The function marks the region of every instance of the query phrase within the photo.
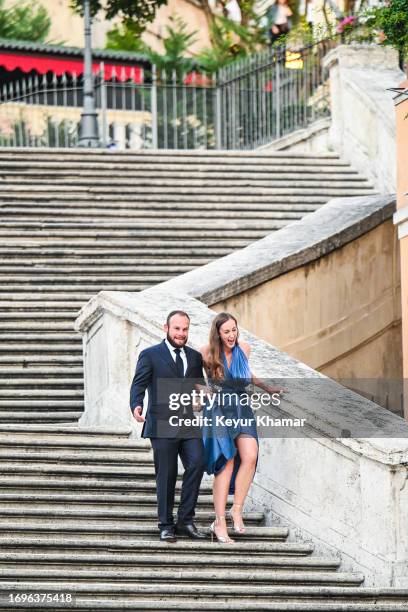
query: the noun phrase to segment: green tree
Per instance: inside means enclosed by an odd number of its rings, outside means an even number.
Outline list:
[[[371,26],[383,32],[384,37],[383,44],[391,46],[398,50],[401,56],[406,58],[408,53],[408,0],[391,0],[385,5],[376,7],[368,12],[368,19]]]
[[[105,12],[106,19],[110,20],[117,16],[121,17],[123,23],[132,27],[133,31],[140,35],[144,30],[149,22],[153,22],[156,11],[160,6],[167,4],[167,0],[90,0],[91,13],[94,17],[102,8]],[[83,13],[83,0],[71,0],[71,6],[76,12]]]
[[[35,0],[13,4],[10,8],[4,8],[4,0],[0,0],[0,38],[21,40],[39,42],[44,42],[49,33],[51,25],[51,20],[46,9]]]
[[[159,70],[165,70],[169,73],[174,70],[178,73],[185,72],[192,68],[194,61],[191,57],[188,57],[188,50],[190,46],[195,40],[196,32],[188,32],[186,23],[179,16],[171,16],[165,30],[166,32],[162,39],[164,49],[164,53],[159,53],[142,41],[131,25],[123,24],[107,33],[107,49],[132,51],[144,53],[148,58]]]

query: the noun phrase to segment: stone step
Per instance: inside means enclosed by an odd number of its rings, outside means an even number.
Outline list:
[[[111,151],[108,149],[93,149],[54,147],[43,148],[33,147],[1,147],[0,151],[2,159],[17,158],[25,158],[29,156],[33,159],[47,159],[62,156],[63,159],[83,159],[87,160],[91,158],[100,159],[136,159],[150,158],[157,159],[157,155],[166,158],[173,158],[185,157],[194,158],[199,157],[205,158],[223,155],[227,158],[236,157],[252,158],[253,157],[293,157],[315,159],[317,158],[340,159],[338,154],[330,151],[319,153],[307,154],[282,151],[259,149],[248,151],[237,150],[193,149],[165,149],[155,150],[151,149],[131,150],[119,150]]]
[[[316,604],[330,603],[337,605],[330,610],[345,610],[338,605],[349,602],[367,605],[367,603],[376,604],[379,600],[389,604],[399,602],[406,606],[398,609],[407,609],[407,595],[408,589],[366,588],[358,587],[350,574],[350,585],[332,586],[303,585],[231,584],[218,583],[215,591],[212,579],[206,584],[188,584],[170,585],[139,584],[135,593],[135,583],[123,584],[113,581],[105,581],[99,584],[89,581],[61,580],[59,585],[57,580],[24,580],[24,588],[19,581],[2,580],[0,593],[13,591],[26,592],[46,592],[58,590],[59,593],[71,593],[77,595],[77,602],[81,602],[80,596],[92,597],[95,608],[105,610],[105,606],[101,608],[97,597],[103,597],[104,601],[113,600],[123,605],[123,601],[138,607],[128,607],[138,611],[143,609],[158,610],[180,609],[181,601],[189,606],[182,609],[189,610],[216,610],[215,604],[222,603],[230,605],[229,610],[285,610],[287,603],[306,605],[310,603],[311,607],[296,608],[302,610],[316,610]],[[212,608],[203,607],[206,599],[211,600]],[[161,607],[151,607],[161,600]],[[274,603],[276,608],[270,608]],[[368,609],[378,610],[373,607]]]
[[[6,508],[8,504],[17,503],[26,506],[31,503],[34,507],[37,503],[48,504],[51,508],[55,505],[67,504],[69,506],[73,505],[78,508],[90,503],[97,507],[111,507],[120,506],[127,510],[138,508],[146,509],[157,506],[157,498],[155,494],[109,494],[97,492],[93,493],[88,492],[70,493],[64,493],[50,489],[46,492],[38,491],[24,487],[23,491],[17,489],[14,491],[7,490],[7,493],[0,489],[0,501]],[[212,495],[200,495],[197,507],[203,509],[209,509],[213,510],[213,499]],[[179,502],[179,495],[177,495],[176,504]]]
[[[68,396],[75,398],[83,398],[83,388],[82,388],[67,389],[62,395],[61,390],[55,389],[31,389],[29,395],[33,398],[45,398],[45,397],[49,399],[61,397],[61,395]],[[27,392],[28,391],[17,387],[14,389],[8,389],[0,388],[0,398],[4,399],[9,397],[13,397],[17,399],[26,396]],[[75,381],[75,386],[77,386],[77,381]]]
[[[33,570],[45,566],[49,568],[58,567],[71,568],[77,565],[90,569],[102,568],[106,565],[111,565],[117,568],[136,567],[173,568],[178,570],[184,566],[191,568],[208,568],[214,566],[218,568],[251,569],[257,571],[272,568],[277,571],[336,571],[340,565],[340,560],[321,557],[288,557],[258,554],[244,555],[238,551],[211,552],[194,550],[176,554],[172,550],[170,555],[164,551],[159,555],[151,551],[146,552],[140,551],[127,553],[106,551],[92,552],[77,550],[74,555],[69,549],[49,552],[49,550],[40,552],[35,549],[26,548],[22,551],[14,548],[7,549],[0,544],[1,556],[0,565],[0,571],[7,568],[18,567],[23,564]]]
[[[115,226],[119,219],[125,220],[126,224],[131,224],[141,219],[148,225],[150,220],[155,220],[159,216],[163,219],[177,220],[181,223],[188,221],[197,223],[206,223],[210,217],[215,221],[224,220],[229,211],[215,211],[201,208],[200,212],[192,210],[187,211],[181,210],[165,213],[157,210],[117,211],[98,211],[77,209],[73,210],[64,210],[63,214],[41,208],[37,211],[24,211],[24,217],[28,220],[41,218],[42,222],[47,224],[54,223],[57,215],[59,224],[66,224],[78,219],[83,224],[95,224],[96,227],[109,221]],[[265,221],[284,219],[291,220],[301,219],[306,212],[313,212],[322,205],[309,205],[308,209],[302,206],[297,210],[283,210],[255,211],[251,209],[244,211],[233,211],[241,222],[261,219]],[[20,222],[22,211],[12,210],[2,211],[2,217],[7,225],[13,225]]]
[[[21,333],[27,331],[61,331],[63,334],[69,331],[73,331],[75,318],[73,315],[67,322],[59,321],[56,317],[56,322],[52,322],[51,318],[38,321],[38,322],[31,319],[25,320],[16,316],[14,320],[11,316],[4,320],[0,320],[0,333],[14,331],[16,336],[20,335],[20,340],[22,340]],[[73,338],[68,341],[72,342]]]
[[[1,156],[0,161],[19,160],[25,161],[46,160],[53,163],[62,161],[66,162],[78,160],[82,162],[96,161],[101,162],[139,162],[152,160],[156,163],[161,162],[168,163],[169,159],[178,163],[186,160],[215,161],[221,162],[225,159],[225,164],[234,159],[243,160],[254,163],[260,159],[272,159],[293,161],[293,159],[314,161],[325,160],[329,163],[343,163],[337,153],[331,152],[307,154],[282,151],[274,151],[256,150],[252,151],[187,149],[187,150],[164,149],[158,150],[146,149],[135,151],[118,151],[112,152],[102,149],[81,149],[23,147],[23,149],[2,147],[0,151]]]
[[[104,284],[126,282],[145,281],[149,278],[156,279],[161,276],[175,275],[179,269],[165,268],[161,271],[153,271],[150,269],[143,269],[143,266],[132,275],[131,270],[127,271],[119,271],[111,276],[108,272],[97,270],[93,275],[91,271],[87,272],[78,268],[76,272],[67,272],[63,269],[56,272],[50,272],[45,270],[33,271],[30,275],[27,270],[18,274],[14,274],[10,272],[6,273],[0,269],[0,282],[13,282],[16,284],[19,282],[25,283],[37,279],[38,283],[55,282],[62,283],[67,275],[71,273],[73,276],[65,280],[72,283],[72,279],[75,279],[75,284],[86,283],[100,283]],[[70,315],[65,314],[65,318],[69,318]],[[188,266],[188,270],[193,269]]]
[[[75,266],[69,266],[65,265],[59,266],[49,266],[37,265],[27,262],[26,266],[0,266],[0,278],[7,278],[19,280],[29,279],[30,280],[34,277],[41,279],[52,278],[58,278],[63,275],[71,274],[83,279],[91,280],[92,278],[99,279],[104,282],[109,282],[113,275],[120,280],[131,280],[132,276],[132,270],[136,272],[138,277],[144,278],[147,275],[151,275],[157,273],[163,273],[180,274],[186,271],[193,269],[194,265],[181,264],[173,265],[165,263],[155,265],[154,263],[147,265],[143,262],[133,266],[121,267],[120,265],[114,266],[107,264],[99,267],[93,272],[92,267],[88,267],[80,262]],[[64,312],[63,310],[56,315],[56,319],[68,318],[72,316],[72,312]],[[49,313],[32,313],[30,317],[45,318],[49,318]],[[3,313],[0,319],[5,319],[8,315]],[[31,314],[27,312],[27,318]]]
[[[62,257],[67,254],[78,256],[85,254],[90,255],[89,251],[92,249],[92,255],[108,257],[113,254],[115,256],[130,255],[135,256],[145,254],[155,256],[169,252],[173,255],[188,254],[198,254],[201,246],[207,253],[210,248],[215,256],[229,248],[229,249],[240,248],[246,245],[248,241],[233,238],[225,242],[223,247],[218,240],[208,239],[202,242],[194,238],[185,245],[169,240],[160,241],[148,239],[144,244],[146,248],[136,245],[131,241],[112,241],[101,244],[90,240],[77,242],[75,240],[62,243],[58,241],[23,241],[17,245],[13,244],[0,243],[0,252],[3,256],[12,254],[37,255],[47,254],[53,257]]]
[[[346,181],[332,184],[330,180],[325,184],[314,185],[305,181],[298,181],[289,185],[270,184],[266,186],[251,186],[250,190],[252,197],[259,195],[267,196],[272,195],[307,195],[311,196],[318,195],[327,196],[364,195],[377,192],[368,183],[348,185]],[[185,186],[148,185],[149,194],[165,197],[170,193],[175,193],[192,197],[199,193],[203,196],[208,195],[231,195],[240,197],[242,193],[242,186],[238,185],[227,186],[221,180],[219,185],[210,186],[203,181],[203,185],[195,187],[187,182]],[[73,193],[78,194],[82,193],[87,195],[96,194],[106,194],[112,199],[117,194],[125,195],[130,193],[133,200],[137,195],[145,196],[146,186],[142,185],[122,186],[112,186],[108,184],[104,186],[93,185],[81,187],[77,185],[67,194],[67,185],[53,185],[52,197],[56,198],[59,192],[64,196],[72,197]],[[32,199],[40,195],[50,198],[50,191],[48,186],[30,184],[29,190],[25,185],[4,185],[0,184],[0,197],[14,197],[18,194],[28,196]]]
[[[176,599],[168,600],[164,597],[159,600],[154,596],[142,600],[131,596],[123,598],[115,594],[115,598],[99,594],[90,596],[84,595],[75,596],[75,609],[79,612],[85,612],[96,609],[106,612],[113,610],[130,610],[140,612],[147,610],[158,612],[170,612],[176,610],[201,612],[230,611],[237,612],[236,603],[231,603],[227,600],[214,599],[209,596],[198,600]],[[396,598],[391,599],[392,603],[384,603],[381,594],[378,600],[372,596],[370,603],[356,603],[352,601],[353,598],[351,592],[349,597],[335,603],[324,603],[326,598],[322,597],[319,603],[305,603],[299,598],[297,603],[285,603],[283,608],[281,603],[254,603],[253,599],[241,599],[239,607],[240,612],[260,611],[291,612],[327,612],[331,611],[340,612],[368,612],[372,611],[383,612],[408,611],[408,604],[398,603]],[[54,611],[67,609],[67,603],[55,603]],[[4,608],[0,601],[0,610],[10,611],[8,602]],[[2,598],[5,602],[9,594]],[[311,587],[320,590],[324,587]],[[60,597],[53,588],[56,597]],[[39,591],[45,591],[40,586]],[[40,610],[50,610],[45,607]],[[17,605],[13,603],[13,609]],[[403,601],[400,597],[399,602]]]
[[[65,207],[73,202],[80,202],[84,205],[106,202],[111,206],[116,204],[120,206],[125,204],[130,207],[136,202],[146,204],[151,202],[161,204],[164,198],[167,202],[181,203],[199,202],[207,207],[211,207],[214,202],[223,203],[246,203],[250,205],[261,203],[301,203],[324,204],[329,198],[337,196],[342,197],[346,196],[345,189],[337,189],[335,194],[325,190],[320,194],[313,189],[307,192],[303,189],[293,191],[288,188],[285,192],[281,190],[278,194],[275,188],[269,193],[259,193],[255,195],[240,192],[224,194],[218,193],[204,193],[200,192],[188,193],[174,193],[170,192],[160,193],[144,193],[136,194],[131,191],[124,193],[120,190],[114,194],[99,192],[92,193],[88,191],[75,193],[75,197],[71,193],[61,192],[36,193],[35,197],[31,192],[23,192],[1,193],[1,201],[18,205],[22,201],[36,202],[40,203],[45,202],[54,202]],[[359,193],[354,193],[349,188],[346,195],[362,195]],[[368,190],[360,190],[365,195],[375,193]]]
[[[69,396],[63,396],[61,395],[53,407],[53,410],[45,408],[47,401],[51,402],[52,400],[41,399],[36,401],[25,400],[26,411],[23,407],[22,403],[17,400],[8,401],[6,406],[6,400],[0,400],[2,404],[0,411],[0,418],[5,419],[15,414],[16,424],[21,424],[24,420],[31,419],[37,414],[43,424],[46,418],[60,418],[65,415],[70,414],[71,416],[81,414],[83,407],[83,399],[74,399]],[[14,422],[12,420],[10,424]]]
[[[131,492],[155,494],[157,489],[155,481],[152,474],[149,478],[137,480],[116,478],[112,475],[104,477],[99,476],[98,478],[93,476],[65,474],[23,473],[17,474],[12,471],[10,473],[2,472],[0,475],[0,491],[19,488],[35,488],[42,491],[52,489],[52,491],[61,490],[68,490],[71,492],[86,492],[90,491],[101,492],[118,492],[127,494]],[[204,482],[201,486],[201,491],[211,492],[211,487],[210,483]],[[179,490],[181,486],[180,481],[177,481],[175,490]],[[0,426],[4,428],[5,424]]]
[[[39,411],[28,413],[23,413],[12,411],[0,412],[0,424],[27,423],[59,423],[64,424],[68,421],[73,423],[77,423],[83,412],[83,405],[81,410],[76,412],[68,409],[60,412],[43,412]],[[27,391],[26,395],[30,395]]]
[[[37,236],[43,240],[47,237],[52,238],[74,238],[79,244],[82,239],[90,237],[94,239],[103,238],[107,241],[121,237],[128,238],[154,238],[161,237],[176,240],[204,237],[204,238],[215,237],[220,240],[224,238],[232,238],[238,230],[240,238],[256,239],[263,236],[270,231],[284,226],[285,222],[277,220],[271,220],[266,223],[258,222],[247,222],[243,224],[231,223],[228,230],[222,229],[222,225],[213,228],[208,222],[208,227],[191,228],[183,229],[175,226],[171,229],[160,229],[161,225],[148,227],[142,223],[137,227],[129,229],[112,229],[107,226],[98,230],[88,226],[81,228],[80,233],[78,227],[75,228],[75,224],[47,224],[47,227],[39,223],[33,223],[32,227],[14,227],[6,229],[4,224],[0,229],[0,236],[4,241],[16,238],[21,240],[29,238],[34,240]]]
[[[16,272],[26,272],[31,271],[35,273],[45,271],[59,272],[62,268],[65,272],[74,272],[80,269],[87,272],[92,272],[92,265],[96,262],[87,256],[77,257],[73,258],[65,257],[60,261],[56,261],[54,257],[50,256],[38,257],[34,260],[31,256],[27,255],[24,257],[10,259],[8,262],[0,262],[0,269],[3,273],[11,271]],[[133,268],[142,266],[154,270],[168,269],[171,266],[180,266],[191,267],[197,265],[203,265],[209,262],[210,258],[166,258],[166,262],[162,262],[156,258],[143,258],[139,257],[127,258],[115,258],[114,256],[102,261],[98,261],[98,270],[102,270],[106,272],[115,272],[125,268]],[[64,306],[64,309],[75,312],[77,308],[77,303],[71,302]],[[56,303],[48,305],[44,305],[45,310],[50,310],[56,306]]]
[[[319,189],[328,188],[373,188],[372,184],[366,179],[358,175],[352,176],[347,175],[341,176],[335,175],[299,173],[300,174],[269,175],[266,179],[255,177],[246,178],[241,176],[233,179],[229,176],[222,178],[216,178],[210,175],[204,177],[193,175],[186,178],[146,176],[140,177],[116,177],[109,178],[97,176],[84,177],[80,176],[69,178],[52,176],[53,190],[68,187],[75,191],[85,188],[90,190],[106,188],[115,190],[119,187],[133,187],[138,191],[140,187],[171,188],[176,191],[187,188],[190,190],[211,188],[225,190],[232,188],[263,188],[286,188],[288,181],[295,188],[310,188],[315,186]],[[26,185],[40,189],[50,185],[50,177],[26,178],[19,176],[15,180],[3,178],[0,182],[0,194],[4,191],[14,191],[15,187],[23,191]]]
[[[14,309],[20,308],[29,312],[34,312],[53,311],[56,309],[60,309],[72,313],[78,312],[81,306],[81,301],[75,300],[68,302],[59,301],[43,302],[41,300],[31,299],[29,305],[26,301],[22,302],[16,301],[0,301],[0,306],[1,312],[7,312],[7,308]]]
[[[77,200],[65,201],[64,214],[84,213],[89,215],[102,214],[109,212],[116,212],[120,215],[146,214],[150,211],[162,212],[163,216],[168,212],[169,216],[173,212],[182,214],[190,212],[202,213],[202,205],[194,201],[180,201],[176,208],[173,203],[164,200],[150,201],[148,206],[143,199],[117,202],[97,199],[84,203],[83,199]],[[324,196],[314,198],[310,197],[304,202],[299,198],[283,197],[277,201],[256,201],[252,202],[249,209],[247,204],[232,199],[209,202],[207,210],[213,212],[225,213],[229,211],[246,212],[246,211],[262,213],[269,211],[284,211],[293,212],[314,210],[324,203]],[[41,202],[25,200],[10,201],[3,198],[0,202],[0,209],[4,215],[14,213],[35,214],[38,210],[38,214],[46,212],[60,213],[60,203],[51,199]]]
[[[1,384],[3,388],[0,391],[0,398],[3,394],[8,396],[8,390],[13,389],[19,390],[22,387],[31,387],[34,391],[33,396],[39,394],[43,395],[48,393],[51,390],[68,388],[83,390],[83,378],[74,377],[61,377],[53,379],[45,377],[37,378],[27,378],[14,376],[10,378],[8,377],[1,379]],[[44,390],[44,394],[40,392]]]
[[[50,352],[57,351],[57,353],[70,353],[76,352],[81,349],[77,342],[70,341],[56,347],[53,343],[49,344],[46,337],[45,337],[43,341],[35,347],[31,345],[22,343],[20,343],[17,349],[14,345],[4,344],[2,343],[0,346],[0,352],[10,353],[12,351],[17,351],[26,354],[34,352]],[[10,358],[16,358],[15,354],[10,356]]]
[[[96,292],[92,292],[84,293],[80,287],[81,291],[77,290],[74,295],[68,294],[64,291],[54,294],[47,291],[36,292],[36,296],[40,301],[42,297],[45,301],[54,299],[56,300],[61,299],[61,301],[71,298],[74,299],[79,297],[83,306]],[[0,294],[0,301],[10,300],[11,305],[14,301],[18,302],[27,301],[25,302],[30,303],[32,299],[32,293],[25,293],[20,291],[16,291],[12,293],[6,291]]]
[[[95,465],[91,463],[78,465],[66,465],[50,461],[44,464],[40,462],[31,461],[28,463],[24,461],[7,462],[2,461],[2,475],[8,474],[13,475],[18,474],[28,476],[35,474],[37,478],[44,477],[60,477],[67,476],[79,478],[85,478],[90,477],[126,479],[133,477],[143,479],[151,479],[155,474],[153,466],[149,467],[141,467],[133,465],[118,466],[110,465]]]
[[[45,235],[52,230],[65,230],[76,229],[75,237],[85,236],[95,236],[102,232],[101,236],[115,235],[117,237],[130,235],[135,231],[143,231],[152,233],[160,231],[163,225],[163,219],[158,214],[154,219],[145,220],[141,219],[117,221],[113,223],[109,220],[91,221],[79,221],[75,219],[61,222],[58,217],[52,221],[25,220],[14,221],[2,220],[1,235],[13,235],[18,230],[25,233],[41,230]],[[211,229],[219,231],[223,231],[223,222],[214,220],[208,215],[200,221],[200,225],[196,227],[185,226],[183,222],[184,215],[181,220],[166,217],[166,229],[164,234],[158,234],[168,237],[170,236],[169,230],[173,230],[179,237],[194,235],[197,239],[203,231]],[[236,230],[255,230],[270,226],[279,221],[275,219],[240,219],[239,213],[231,222],[231,227]]]
[[[42,367],[30,368],[23,368],[4,368],[0,369],[0,381],[3,379],[17,378],[24,379],[36,377],[41,377],[58,380],[61,376],[61,372],[69,372],[69,377],[80,377],[82,380],[83,370],[81,367],[73,367],[68,369],[59,367],[60,368],[46,368]]]
[[[34,513],[21,516],[7,516],[4,512],[0,517],[0,532],[17,534],[22,533],[34,536],[39,533],[56,534],[71,534],[87,536],[91,534],[97,535],[102,539],[114,536],[141,538],[158,538],[159,532],[157,514],[156,510],[150,512],[150,517],[143,516],[131,518],[108,519],[91,517],[87,518],[82,515],[75,516],[68,512],[66,516],[54,516],[52,510],[47,513],[35,515]],[[251,526],[255,523],[247,517],[246,533],[234,537],[244,540],[265,542],[276,538],[275,528]],[[210,540],[209,526],[214,519],[214,511],[205,511],[197,510],[194,521],[199,528],[207,532]],[[146,516],[148,511],[143,511]]]
[[[357,585],[362,583],[364,579],[363,575],[359,573],[343,572],[332,572],[305,570],[288,571],[282,570],[265,570],[257,568],[255,572],[245,568],[235,569],[223,568],[221,573],[218,567],[210,570],[201,568],[174,568],[168,569],[160,567],[154,571],[154,583],[159,587],[166,583],[170,587],[175,583],[182,585],[187,583],[190,588],[207,583],[217,588],[225,583],[231,585],[250,582],[249,592],[256,594],[256,586],[287,585],[317,585],[321,586],[334,585]],[[24,567],[24,576],[26,581],[35,580],[40,582],[59,578],[63,581],[73,581],[82,582],[95,580],[131,584],[136,588],[147,586],[152,583],[152,569],[128,568],[93,568],[33,567],[28,564]],[[0,568],[0,581],[6,581],[15,579],[21,576],[21,568]]]
[[[32,284],[10,285],[5,289],[7,289],[15,294],[19,292],[19,297],[25,293],[32,295],[33,290],[37,290],[40,295],[42,293],[48,296],[51,296],[55,293],[68,292],[77,293],[79,289],[87,294],[89,299],[94,294],[102,290],[117,291],[141,291],[152,285],[154,283],[127,284],[126,285],[114,284],[108,287],[105,282],[105,287],[98,287],[98,284],[94,285],[82,285],[78,286],[60,285],[50,283],[49,285],[36,285]],[[0,295],[3,300],[8,292],[2,292],[2,287],[0,284]],[[157,280],[157,282],[162,282],[169,279],[170,275]]]
[[[52,180],[60,179],[65,180],[80,178],[85,179],[89,177],[101,178],[111,175],[117,180],[132,178],[138,179],[148,177],[179,179],[197,178],[228,179],[248,179],[253,180],[260,179],[283,178],[287,180],[297,176],[329,176],[352,179],[360,176],[356,170],[347,165],[323,163],[299,163],[293,159],[291,164],[260,160],[255,164],[251,163],[205,164],[191,162],[184,164],[167,162],[158,164],[142,162],[141,164],[68,162],[63,166],[49,162],[36,162],[31,161],[28,165],[23,162],[11,162],[5,163],[0,160],[0,167],[2,171],[2,177],[4,181],[14,181],[17,177],[23,180],[43,179]]]
[[[93,525],[98,526],[103,523],[107,529],[115,528],[115,524],[121,523],[121,529],[127,524],[131,528],[132,524],[138,522],[147,524],[157,520],[157,508],[141,508],[137,507],[129,509],[118,507],[111,508],[95,504],[54,504],[50,506],[45,503],[38,502],[34,505],[22,504],[14,504],[3,502],[0,508],[0,524],[11,520],[19,524],[25,521],[31,521],[33,525],[41,525],[42,520],[53,520],[64,526],[66,522],[77,521],[78,526],[83,525]],[[258,525],[264,521],[264,514],[260,512],[250,512],[244,514],[245,524],[250,525]],[[195,515],[195,520],[203,522],[209,521],[208,526],[213,519],[214,510],[209,511],[205,509],[198,508]],[[265,535],[273,533],[266,530]]]
[[[34,368],[41,365],[59,368],[65,367],[70,368],[77,365],[82,364],[82,358],[81,351],[78,349],[75,353],[62,355],[58,352],[54,353],[40,353],[31,348],[31,354],[27,356],[27,354],[23,352],[21,354],[11,355],[6,352],[6,356],[1,353],[1,343],[0,346],[0,368],[9,367],[9,366],[27,368]],[[31,400],[27,399],[27,406],[30,410],[36,403],[32,404]],[[8,404],[0,400],[0,407],[7,407]],[[18,405],[21,400],[16,400],[16,405]],[[52,407],[52,404],[48,404],[48,407]]]
[[[82,410],[83,406],[83,399],[64,399],[58,398],[49,400],[42,398],[38,398],[35,400],[30,400],[25,397],[23,400],[15,399],[12,400],[12,410],[18,410],[16,417],[22,418],[26,417],[35,412],[41,415],[43,411],[50,413],[53,410],[61,410],[68,407],[71,410]],[[0,399],[0,409],[3,415],[8,413],[6,411],[11,409],[11,404],[10,400]],[[30,393],[27,393],[27,397],[29,397]]]
[[[6,322],[10,320],[29,320],[31,319],[48,321],[53,320],[59,320],[62,322],[71,321],[73,316],[77,315],[78,308],[73,309],[71,312],[67,312],[62,308],[58,306],[58,311],[54,306],[54,309],[47,312],[32,311],[26,308],[21,312],[6,312],[4,311],[0,312],[0,324],[4,321]],[[38,271],[33,271],[36,276]],[[26,268],[24,272],[28,272]]]
[[[72,440],[71,435],[79,436],[79,439],[88,439],[92,441],[100,439],[106,440],[110,438],[113,441],[129,441],[129,436],[131,432],[131,428],[109,428],[100,426],[96,427],[78,427],[77,425],[74,427],[45,427],[41,425],[39,426],[32,426],[27,430],[30,432],[45,433],[57,437],[54,439],[67,439]],[[26,435],[25,427],[17,426],[2,426],[0,429],[0,434],[10,433]],[[133,442],[150,447],[149,441],[140,439]]]
[[[0,427],[0,446],[12,449],[24,448],[31,449],[38,449],[42,451],[48,448],[57,449],[58,451],[78,449],[80,451],[89,450],[89,451],[102,449],[133,453],[134,452],[140,452],[145,453],[151,451],[151,446],[148,440],[129,437],[128,433],[120,434],[105,434],[100,436],[96,436],[93,429],[81,428],[77,427],[66,430],[59,431],[59,428],[44,428],[40,428],[38,432],[34,430],[26,433],[23,428],[17,428],[11,432],[9,427],[4,430]],[[94,430],[99,432],[99,429]]]
[[[49,161],[32,161],[28,164],[23,162],[4,162],[0,159],[0,167],[5,181],[18,177],[30,179],[42,178],[53,179],[60,177],[68,179],[79,177],[105,177],[110,174],[118,179],[131,177],[188,178],[206,177],[222,179],[227,178],[253,178],[268,179],[274,176],[279,177],[283,175],[289,179],[295,175],[324,175],[344,177],[353,177],[358,176],[356,170],[349,166],[339,163],[327,163],[309,159],[307,164],[293,159],[290,163],[282,163],[278,160],[258,160],[258,163],[233,163],[203,164],[192,161],[184,164],[169,161],[165,163],[143,162],[130,164],[118,162],[114,163],[90,163],[85,161],[67,162],[62,166]]]
[[[256,541],[251,538],[238,537],[232,550],[208,539],[197,542],[180,536],[176,542],[171,545],[159,541],[157,523],[151,533],[151,537],[144,539],[130,536],[125,538],[110,536],[101,538],[96,534],[80,534],[50,533],[38,532],[35,537],[30,534],[20,532],[0,533],[0,550],[9,549],[16,551],[24,551],[28,549],[32,551],[39,552],[54,550],[58,551],[67,551],[74,558],[75,553],[89,553],[105,554],[107,551],[112,554],[144,554],[155,555],[158,559],[163,554],[171,554],[176,559],[187,554],[199,556],[206,554],[217,555],[235,555],[241,553],[248,557],[253,555],[257,558],[261,557],[272,560],[276,558],[295,559],[307,560],[314,551],[313,543],[290,542],[286,541],[287,533],[284,528],[275,528],[274,538]]]
[[[130,462],[139,466],[153,466],[153,456],[152,452],[146,452],[142,453],[139,448],[136,452],[131,449],[127,451],[87,449],[83,451],[81,450],[69,450],[58,448],[58,461],[65,463],[76,463],[80,464],[93,462],[105,464],[118,464]],[[10,463],[22,460],[27,461],[42,462],[55,461],[56,455],[55,449],[47,450],[40,448],[28,448],[18,449],[12,447],[2,448],[0,440],[0,460]]]
[[[283,164],[276,160],[271,160],[267,163],[259,160],[257,164],[250,164],[250,169],[247,168],[246,163],[212,164],[202,164],[191,161],[184,165],[168,161],[164,164],[151,162],[144,162],[135,164],[102,162],[98,163],[89,163],[85,161],[68,161],[62,166],[49,161],[31,161],[29,165],[23,162],[4,162],[0,160],[0,167],[4,180],[16,177],[37,179],[41,171],[41,177],[51,178],[62,177],[66,178],[87,177],[105,177],[111,173],[117,178],[154,176],[158,177],[183,178],[211,177],[220,179],[229,178],[252,178],[256,177],[267,179],[274,175],[290,178],[297,174],[305,175],[314,174],[333,175],[341,177],[345,176],[352,177],[359,176],[357,171],[348,165],[338,164],[317,163],[310,160],[305,164],[293,159],[291,164]]]
[[[40,525],[42,519],[60,521],[62,526],[67,521],[71,522],[75,520],[86,526],[90,523],[98,524],[101,520],[108,528],[116,522],[121,524],[121,527],[128,524],[139,522],[151,523],[157,520],[157,509],[149,507],[143,508],[136,506],[129,508],[103,506],[89,503],[81,504],[51,504],[38,502],[32,505],[20,503],[16,504],[3,502],[0,509],[0,522],[7,522],[12,517],[20,522],[27,521]],[[244,519],[247,526],[262,524],[265,518],[263,512],[244,512]],[[208,509],[198,507],[195,517],[197,521],[205,522],[214,520],[214,508]],[[276,532],[266,531],[259,534],[267,536]]]

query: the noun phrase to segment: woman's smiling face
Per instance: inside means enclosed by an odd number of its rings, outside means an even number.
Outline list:
[[[224,347],[230,350],[232,350],[236,343],[238,335],[238,330],[237,325],[234,319],[229,319],[220,326],[219,331],[220,338]]]

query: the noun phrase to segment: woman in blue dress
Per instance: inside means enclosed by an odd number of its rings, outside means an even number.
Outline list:
[[[234,532],[238,534],[246,533],[242,517],[242,508],[255,473],[258,455],[258,438],[255,417],[248,400],[249,396],[245,391],[246,386],[252,382],[269,393],[283,392],[282,389],[266,385],[254,377],[249,366],[250,345],[242,340],[238,342],[239,334],[237,321],[234,316],[228,313],[219,313],[213,320],[208,344],[201,349],[204,365],[208,378],[209,389],[214,393],[212,400],[207,402],[203,410],[204,421],[203,436],[206,473],[214,474],[213,497],[216,518],[210,529],[220,543],[231,543],[235,542],[228,535],[225,515],[228,493],[234,494],[233,504],[228,514],[233,523]]]

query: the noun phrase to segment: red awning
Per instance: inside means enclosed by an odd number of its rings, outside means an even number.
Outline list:
[[[83,73],[83,63],[82,59],[69,59],[52,57],[5,53],[0,53],[0,65],[10,71],[17,69],[27,73],[34,70],[41,74],[52,72],[59,76],[65,73],[80,75]],[[139,66],[125,66],[119,63],[112,63],[104,62],[105,76],[105,80],[110,80],[114,77],[119,81],[133,80],[134,82],[139,84],[143,83],[143,68]],[[95,72],[99,70],[100,62],[93,62],[93,69]]]

